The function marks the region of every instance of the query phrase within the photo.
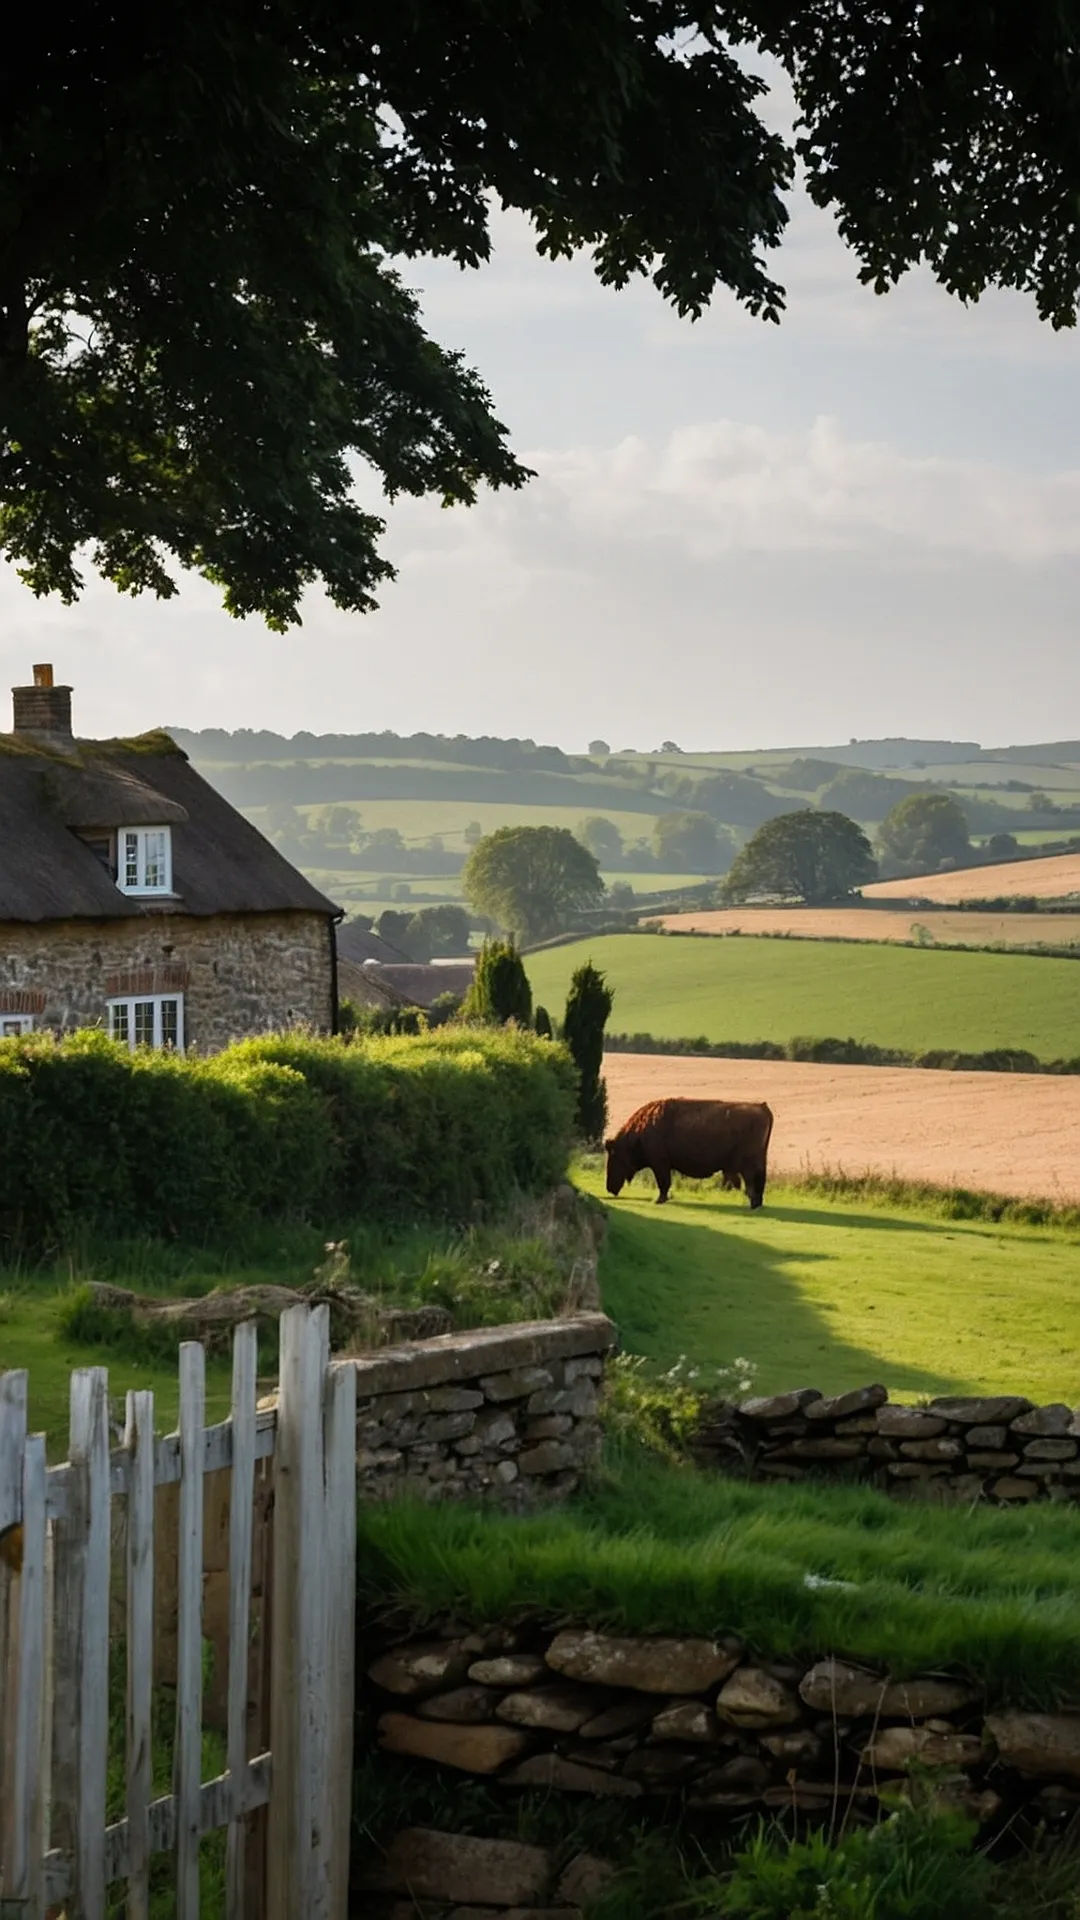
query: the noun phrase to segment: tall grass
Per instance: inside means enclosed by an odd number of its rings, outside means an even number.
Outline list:
[[[943,1666],[969,1673],[990,1699],[1044,1705],[1080,1697],[1080,1600],[1075,1571],[1080,1553],[1080,1513],[1054,1505],[1020,1512],[991,1509],[964,1512],[900,1506],[872,1491],[816,1486],[759,1488],[669,1465],[626,1448],[591,1493],[574,1506],[517,1520],[472,1508],[401,1503],[360,1509],[359,1580],[369,1604],[409,1608],[419,1620],[447,1612],[485,1624],[530,1612],[629,1633],[739,1634],[760,1658],[815,1657],[834,1652],[881,1664],[899,1675]]]

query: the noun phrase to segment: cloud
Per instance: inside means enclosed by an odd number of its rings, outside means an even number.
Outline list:
[[[933,566],[941,556],[989,556],[1027,567],[1052,559],[1080,555],[1080,469],[1045,474],[969,459],[909,454],[885,442],[851,439],[836,420],[820,416],[807,430],[783,433],[728,418],[679,428],[660,441],[631,435],[614,445],[527,454],[539,477],[523,494],[488,497],[472,516],[434,515],[428,506],[407,506],[394,515],[392,540],[404,566],[475,563],[478,547],[500,556],[501,578],[519,593],[527,584],[526,552],[565,571],[596,565],[595,545],[626,547],[644,542],[703,560],[737,552],[854,552]]]

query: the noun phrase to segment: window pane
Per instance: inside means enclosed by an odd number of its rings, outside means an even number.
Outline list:
[[[165,888],[166,882],[165,834],[160,830],[153,830],[144,834],[145,859],[143,884],[147,888]]]
[[[20,1035],[23,1030],[23,1023],[20,1018],[4,1019],[0,1031],[3,1037],[14,1037]]]
[[[138,859],[139,843],[138,834],[134,832],[126,832],[123,837],[124,845],[124,884],[129,887],[137,887],[139,883],[139,864]]]
[[[151,1000],[134,1002],[134,1043],[137,1047],[142,1046],[153,1047],[155,1038],[154,1031],[154,1021],[155,1003]]]
[[[161,1008],[161,1047],[174,1048],[178,1045],[179,1035],[178,1003],[176,999],[163,999],[160,1004]]]
[[[129,1042],[129,1011],[127,1002],[119,1002],[111,1005],[109,1009],[110,1019],[110,1033],[112,1038],[124,1043]]]

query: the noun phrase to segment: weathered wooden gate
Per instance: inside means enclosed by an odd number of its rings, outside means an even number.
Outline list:
[[[0,1920],[36,1920],[57,1911],[74,1920],[102,1920],[111,1883],[126,1886],[128,1920],[147,1920],[153,1856],[172,1856],[177,1920],[199,1920],[199,1840],[227,1828],[227,1917],[236,1920],[346,1920],[351,1807],[355,1605],[355,1372],[351,1363],[330,1361],[328,1311],[299,1306],[281,1316],[279,1390],[275,1406],[256,1411],[256,1328],[243,1325],[234,1337],[231,1416],[219,1424],[205,1425],[205,1355],[197,1342],[181,1346],[179,1431],[155,1439],[153,1394],[128,1393],[124,1444],[110,1453],[107,1372],[81,1368],[71,1376],[69,1459],[49,1469],[43,1435],[27,1433],[27,1374],[0,1372]],[[226,1770],[210,1781],[202,1778],[204,1475],[229,1473],[229,1644]],[[151,1725],[154,1674],[155,1488],[179,1482],[175,1723],[172,1792],[152,1798]],[[257,1485],[272,1475],[272,1573],[269,1580],[268,1701],[257,1751],[251,1752],[248,1704],[254,1512]],[[124,1700],[123,1770],[125,1814],[107,1819],[111,1708],[114,1728]],[[115,1632],[119,1583],[110,1562],[113,1537],[124,1539],[125,1579],[118,1596],[123,1636]],[[110,1615],[114,1666],[122,1650],[126,1671],[110,1678]]]

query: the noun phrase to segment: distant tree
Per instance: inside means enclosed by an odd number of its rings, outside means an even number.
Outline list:
[[[798,899],[808,904],[822,904],[844,899],[875,877],[876,868],[870,843],[859,825],[841,813],[806,810],[777,817],[758,828],[737,858],[722,888],[723,898],[735,902],[756,894]]]
[[[698,811],[680,811],[661,814],[654,827],[653,844],[656,861],[660,869],[675,872],[722,872],[730,865],[733,848],[731,836],[721,832],[709,814]]]
[[[592,815],[583,820],[577,830],[577,837],[602,867],[610,868],[618,865],[623,856],[622,836],[613,822],[603,816]]]
[[[600,904],[604,891],[597,861],[566,827],[504,827],[485,837],[474,847],[462,873],[464,896],[481,912],[523,941],[535,942],[560,932],[576,912]]]
[[[938,870],[941,862],[948,859],[961,863],[971,860],[972,854],[968,820],[959,801],[950,793],[937,792],[926,794],[914,794],[900,801],[886,816],[879,830],[878,843],[882,858],[905,874]]]
[[[609,886],[607,894],[607,902],[613,907],[621,910],[633,908],[635,901],[634,888],[628,882],[618,881]]]
[[[861,769],[844,769],[821,791],[818,803],[822,809],[835,810],[863,822],[881,822],[894,806],[921,790],[908,782],[890,778]]]
[[[397,908],[386,908],[378,917],[374,924],[374,930],[378,937],[410,957],[406,943],[408,930],[413,918],[412,914]]]
[[[382,827],[365,837],[364,846],[365,853],[379,857],[399,855],[406,850],[404,840],[399,830],[392,827]]]
[[[1039,790],[1032,790],[1029,794],[1027,805],[1028,810],[1032,812],[1053,814],[1058,810],[1057,806],[1046,792]]]
[[[347,842],[353,837],[359,825],[359,817],[353,808],[343,805],[331,805],[319,809],[313,817],[312,823],[323,836],[332,841]]]
[[[682,750],[675,741],[667,740],[661,743],[660,752],[664,754],[681,754]]]
[[[709,776],[692,786],[693,807],[708,813],[722,823],[752,829],[769,819],[789,811],[791,804],[767,790],[751,770],[742,773],[724,772]]]
[[[611,750],[609,743],[601,739],[594,739],[588,743],[588,753],[591,758],[606,758],[610,756]]]
[[[463,838],[467,846],[471,848],[478,844],[483,836],[483,830],[479,822],[473,821],[467,824],[463,831]]]
[[[577,1120],[582,1138],[592,1145],[603,1138],[607,1116],[607,1097],[602,1075],[604,1031],[613,1006],[614,994],[603,974],[588,962],[573,973],[566,1003],[562,1035],[579,1073]]]
[[[461,1009],[463,1019],[504,1026],[511,1019],[524,1028],[531,1025],[532,1013],[531,991],[523,963],[513,940],[493,940],[485,942],[477,961],[474,977]]]
[[[466,909],[451,903],[422,907],[411,919],[409,933],[415,927],[418,936],[426,945],[431,958],[443,958],[467,954],[469,945],[470,923]]]
[[[778,766],[773,769],[773,776],[777,784],[790,791],[814,793],[829,781],[835,779],[841,771],[837,763],[809,757],[798,757],[788,767]]]
[[[999,832],[992,835],[986,843],[986,852],[991,859],[999,861],[1009,861],[1019,853],[1019,842],[1014,834],[1007,832]]]

